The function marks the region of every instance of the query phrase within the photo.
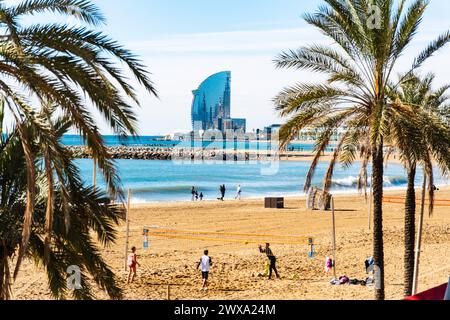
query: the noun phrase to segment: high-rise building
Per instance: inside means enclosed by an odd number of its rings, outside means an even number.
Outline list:
[[[200,85],[197,90],[192,91],[194,96],[192,106],[192,123],[193,131],[205,130],[217,130],[224,131],[232,129],[233,130],[241,130],[245,131],[246,127],[246,119],[231,119],[231,71],[223,71],[210,76],[204,81]]]
[[[198,89],[193,91],[194,98],[192,105],[192,125],[194,131],[203,130],[219,129],[219,119],[230,118],[231,100],[231,91],[230,87],[231,75],[231,71],[225,71],[214,74],[202,82]]]

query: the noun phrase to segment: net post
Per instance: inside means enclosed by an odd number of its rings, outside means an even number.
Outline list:
[[[333,259],[333,267],[334,277],[336,280],[336,230],[335,217],[335,213],[334,196],[331,197],[331,201],[332,221],[332,239]]]
[[[371,221],[372,217],[371,216],[372,210],[373,192],[372,186],[371,185],[369,192],[369,197],[368,214],[368,230],[371,231]]]
[[[128,189],[127,209],[126,212],[126,239],[125,243],[124,262],[124,268],[126,272],[127,270],[127,261],[128,256],[129,236],[129,226],[130,222],[129,218],[130,214],[131,192],[131,189]]]

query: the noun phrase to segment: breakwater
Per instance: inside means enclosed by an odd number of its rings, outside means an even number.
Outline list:
[[[113,159],[125,159],[148,160],[209,160],[240,161],[255,161],[274,158],[280,156],[284,157],[295,156],[297,155],[289,152],[287,153],[279,154],[274,150],[256,151],[258,150],[220,150],[204,148],[166,148],[144,147],[127,147],[122,146],[118,147],[107,147],[109,153]],[[88,159],[92,157],[88,147],[80,146],[69,146],[68,148],[72,153],[75,158],[82,159]]]

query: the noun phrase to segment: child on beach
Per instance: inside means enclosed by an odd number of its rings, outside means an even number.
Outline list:
[[[207,291],[208,289],[207,287],[208,283],[209,273],[211,265],[212,267],[212,262],[211,257],[208,256],[209,252],[208,250],[204,250],[204,254],[200,259],[200,260],[197,264],[197,270],[201,265],[201,268],[203,283],[201,290]]]
[[[137,265],[141,265],[137,262],[136,247],[133,246],[131,249],[131,253],[129,254],[127,264],[129,268],[129,273],[127,283],[129,284],[133,282],[135,277],[136,277]]]
[[[334,263],[333,265],[333,260],[329,257],[327,256],[325,260],[325,272],[328,273],[332,270]]]
[[[203,201],[203,198],[204,196],[202,192],[200,194],[200,201]]]

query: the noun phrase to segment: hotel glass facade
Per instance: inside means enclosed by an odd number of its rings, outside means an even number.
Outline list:
[[[227,71],[220,72],[209,77],[200,85],[198,89],[193,91],[194,98],[192,105],[192,126],[194,131],[205,130],[222,130],[221,125],[223,119],[230,119],[231,97],[231,91],[230,87],[231,77],[231,72]]]

